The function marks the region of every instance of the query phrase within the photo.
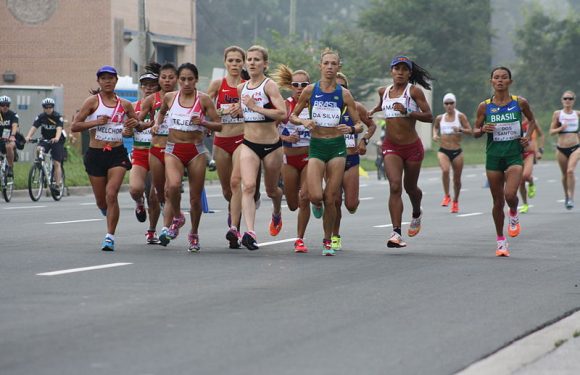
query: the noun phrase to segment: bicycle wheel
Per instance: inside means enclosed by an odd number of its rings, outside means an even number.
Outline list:
[[[59,201],[62,197],[64,194],[64,185],[65,175],[64,168],[61,167],[61,170],[62,174],[60,183],[55,183],[54,178],[54,168],[52,171],[51,181],[50,192],[52,197],[55,201]],[[55,190],[54,188],[55,187],[59,190]]]
[[[14,177],[9,177],[4,174],[2,184],[2,192],[4,199],[6,202],[10,202],[10,201],[12,197],[14,186]]]
[[[42,167],[39,163],[34,163],[31,167],[29,172],[28,185],[28,189],[30,197],[33,201],[38,201],[42,195],[43,189],[44,188],[43,179],[44,178],[43,173]]]

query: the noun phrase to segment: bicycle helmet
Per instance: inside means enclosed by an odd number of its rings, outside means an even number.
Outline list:
[[[48,106],[55,106],[55,102],[54,99],[50,98],[44,98],[46,99],[42,100],[42,106],[46,108]]]
[[[9,97],[5,95],[1,96],[0,97],[0,104],[8,104],[8,106],[11,102],[11,101],[10,97]]]

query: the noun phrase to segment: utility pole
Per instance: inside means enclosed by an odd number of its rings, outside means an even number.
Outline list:
[[[150,54],[149,48],[147,27],[146,27],[145,4],[145,0],[139,0],[138,7],[139,29],[139,61],[137,62],[138,68],[138,75],[142,72],[144,67],[147,63],[148,58]]]
[[[289,34],[290,36],[296,33],[296,0],[290,0],[290,4],[289,23]]]

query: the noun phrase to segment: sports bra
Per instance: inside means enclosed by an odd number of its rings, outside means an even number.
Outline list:
[[[382,109],[385,114],[385,118],[393,118],[408,117],[410,112],[416,112],[418,108],[417,104],[411,96],[410,91],[412,84],[408,83],[403,93],[400,97],[394,98],[390,98],[389,93],[393,85],[388,86],[385,90],[382,100]],[[407,113],[403,114],[400,112],[393,109],[394,103],[399,103],[403,105],[407,109]]]
[[[274,108],[274,107],[265,91],[265,85],[271,79],[267,78],[257,87],[251,90],[248,86],[250,82],[248,81],[244,83],[241,94],[243,96],[247,95],[253,98],[253,99],[258,106],[263,108],[270,109]],[[256,123],[265,122],[274,122],[275,120],[257,112],[253,111],[244,104],[242,102],[243,116],[245,122],[258,122]]]
[[[449,135],[456,134],[455,128],[459,127],[460,128],[462,127],[459,118],[461,112],[455,110],[455,116],[453,120],[449,122],[445,120],[446,114],[443,114],[440,123],[440,131],[441,135]]]
[[[167,121],[169,129],[172,129],[187,132],[205,132],[205,127],[193,124],[191,121],[192,116],[201,117],[202,121],[205,118],[198,91],[196,95],[194,103],[192,107],[184,107],[179,104],[179,97],[182,91],[178,91],[168,112],[166,121]]]
[[[566,124],[567,126],[565,130],[560,132],[560,134],[573,133],[578,133],[579,129],[579,117],[576,111],[574,111],[571,113],[566,113],[561,109],[559,116],[559,120],[560,124]]]
[[[123,124],[125,120],[125,111],[121,103],[121,99],[117,97],[117,99],[115,107],[109,107],[104,104],[100,92],[97,96],[99,104],[96,110],[86,118],[86,121],[93,121],[103,116],[109,116],[109,122],[104,125],[95,126],[95,139],[107,142],[121,142],[122,138]]]

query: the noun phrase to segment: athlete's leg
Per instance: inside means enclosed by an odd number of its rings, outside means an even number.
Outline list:
[[[310,215],[309,199],[307,179],[307,172],[308,166],[305,166],[302,170],[300,176],[300,181],[299,202],[298,221],[297,232],[298,238],[304,238],[307,225],[309,221]]]
[[[264,180],[267,196],[272,199],[273,207],[273,215],[278,216],[281,214],[281,202],[283,193],[278,184],[280,179],[283,162],[283,150],[281,146],[279,148],[265,156],[263,160],[264,174]]]
[[[165,154],[165,175],[166,183],[165,188],[166,202],[164,214],[165,214],[164,220],[165,226],[169,227],[174,217],[178,217],[181,212],[180,204],[181,200],[181,196],[182,178],[184,174],[184,167],[182,162],[175,156],[171,154]]]
[[[403,166],[404,168],[403,160],[398,155],[390,154],[384,155],[384,162],[386,175],[389,182],[389,199],[388,203],[391,220],[394,229],[401,229],[402,215],[403,210],[402,193]]]
[[[261,162],[257,154],[244,144],[243,144],[237,148],[240,149],[239,168],[241,176],[242,188],[242,210],[247,229],[249,231],[254,232],[255,215],[256,211],[256,206],[254,198],[254,194],[256,189],[256,178]]]
[[[412,205],[412,214],[414,218],[420,217],[421,211],[422,191],[418,186],[418,182],[422,161],[410,161],[408,160],[404,162],[404,175],[403,182],[405,190],[409,197]]]
[[[342,157],[335,157],[327,162],[325,170],[326,180],[326,185],[323,192],[324,208],[323,220],[324,236],[325,239],[330,239],[333,233],[333,229],[337,215],[337,211],[336,202],[339,196],[342,192],[342,180],[343,180],[346,158]]]
[[[202,212],[201,195],[204,187],[206,166],[207,162],[207,153],[203,153],[191,160],[187,167],[188,173],[189,188],[190,192],[189,195],[190,203],[191,233],[198,234],[199,224]]]
[[[107,172],[107,179],[105,191],[107,211],[107,229],[109,234],[115,234],[116,227],[119,219],[119,213],[118,194],[126,172],[125,167],[112,167]]]
[[[97,207],[102,211],[104,210],[106,213],[107,209],[106,193],[107,177],[105,176],[93,176],[89,175],[89,179],[91,184]]]
[[[486,172],[487,178],[489,182],[491,195],[493,200],[493,205],[492,214],[496,230],[497,236],[503,236],[503,229],[505,217],[504,210],[505,202],[504,189],[505,181],[504,172],[498,171],[487,170]]]
[[[350,168],[344,172],[343,182],[344,200],[344,204],[346,208],[350,213],[354,213],[357,209],[360,203],[359,198],[359,164]]]
[[[233,165],[232,157],[229,153],[218,146],[214,145],[213,149],[213,153],[214,159],[216,163],[217,172],[222,189],[222,193],[227,202],[230,202],[232,196],[232,192],[230,182],[232,173]]]
[[[511,165],[505,172],[505,184],[504,193],[505,201],[509,208],[512,214],[517,212],[518,200],[517,192],[519,187],[522,180],[522,169],[523,169],[521,165]]]
[[[565,156],[560,150],[556,151],[558,164],[560,168],[562,175],[562,184],[565,195],[565,199],[568,199],[569,195],[568,186],[567,176],[568,177],[567,173],[568,167],[568,157]]]
[[[449,187],[450,183],[450,174],[451,164],[448,156],[442,152],[438,152],[437,155],[442,174],[442,183],[444,192],[444,196],[446,197],[450,196],[450,191]]]
[[[160,204],[165,202],[165,193],[164,189],[165,185],[165,167],[163,163],[156,157],[150,153],[149,156],[149,161],[153,191],[157,195],[157,199],[160,203]]]
[[[135,202],[142,202],[145,189],[145,181],[148,173],[147,169],[139,165],[133,165],[132,169],[130,170],[129,183],[130,186],[129,191],[132,198]]]
[[[321,207],[323,203],[323,191],[322,187],[326,164],[322,160],[315,158],[310,158],[308,162],[307,173],[307,185],[308,193],[310,201],[314,206]]]
[[[454,190],[453,202],[458,202],[459,195],[461,190],[462,184],[461,180],[464,163],[464,157],[463,152],[456,157],[451,164],[453,172],[453,192]]]
[[[160,206],[158,198],[155,189],[152,185],[152,180],[151,173],[147,173],[146,182],[145,196],[147,197],[147,201],[149,217],[149,230],[155,231],[160,215]]]
[[[580,148],[572,153],[569,158],[566,171],[568,195],[569,199],[573,200],[575,191],[575,169],[577,165],[578,161],[580,157]]]
[[[290,211],[295,211],[299,206],[300,179],[300,172],[293,166],[288,164],[284,164],[282,168],[282,175],[284,183],[284,194],[286,198],[286,202]]]
[[[242,190],[240,166],[240,158],[241,146],[238,146],[234,152],[232,156],[232,170],[230,178],[230,190],[232,194],[229,203],[229,207],[232,225],[236,227],[239,231],[241,225],[242,203]]]

